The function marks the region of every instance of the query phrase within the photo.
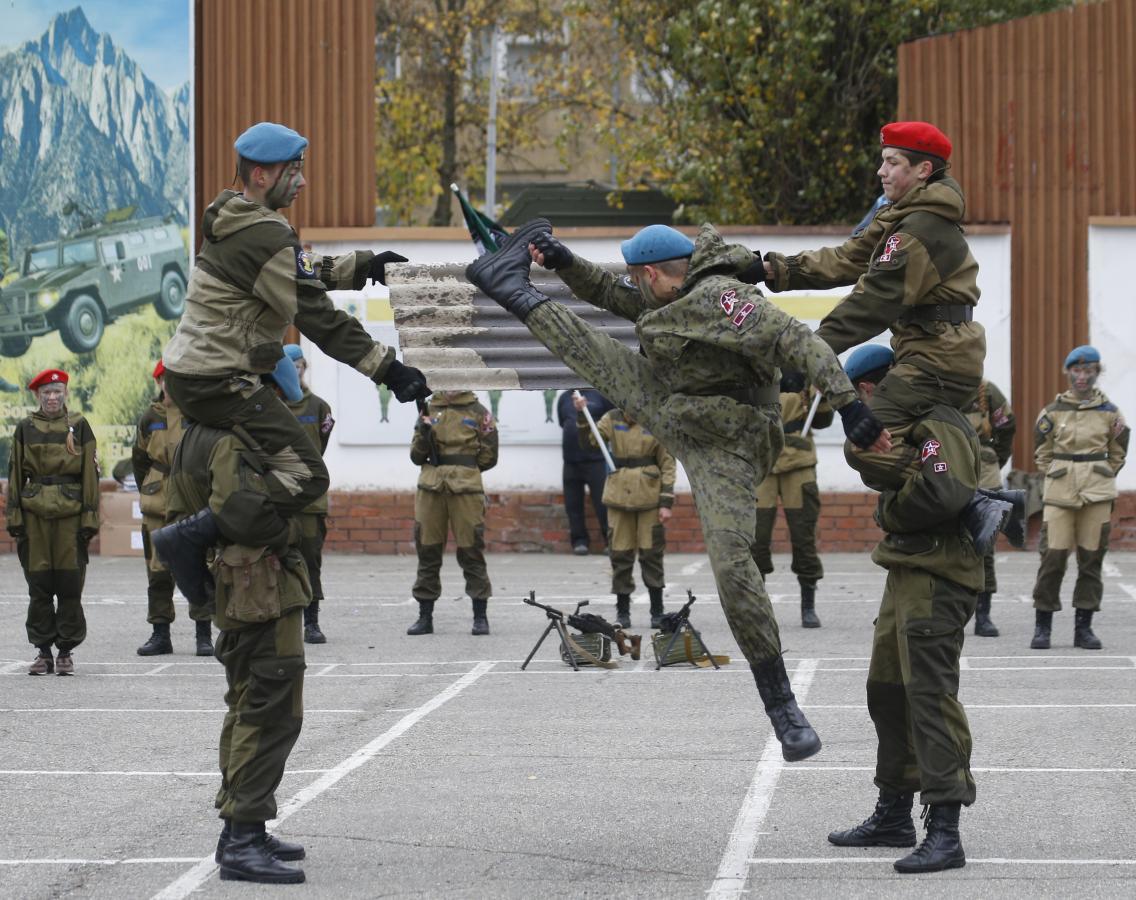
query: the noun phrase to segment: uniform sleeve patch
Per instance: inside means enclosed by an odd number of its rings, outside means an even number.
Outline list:
[[[726,315],[730,317],[731,323],[736,329],[740,329],[748,317],[756,308],[756,304],[750,301],[743,301],[738,297],[735,289],[728,289],[721,294],[719,303]]]
[[[940,461],[933,464],[933,471],[936,473],[946,473],[949,469],[949,464],[945,461]]]
[[[895,253],[900,249],[901,239],[899,235],[892,235],[886,241],[884,250],[877,259],[877,263],[887,263],[891,262]]]
[[[1121,434],[1127,427],[1126,423],[1122,415],[1118,414],[1113,426],[1113,433],[1117,435]]]
[[[331,414],[329,413],[324,418],[320,424],[320,432],[323,434],[329,434],[334,427],[335,421]]]
[[[1037,431],[1041,434],[1047,434],[1052,430],[1053,426],[1052,420],[1048,416],[1043,413],[1036,425]]]
[[[321,261],[320,256],[313,252],[305,250],[298,246],[295,247],[297,277],[301,279],[318,279],[317,270]]]
[[[941,444],[937,440],[931,439],[925,442],[921,450],[921,463],[925,464],[930,458],[939,456],[939,452],[941,448]]]
[[[991,416],[994,427],[999,428],[1004,427],[1009,421],[1009,416],[1006,414],[1005,407],[999,406],[998,408],[992,411]]]
[[[488,434],[493,433],[496,429],[496,424],[492,413],[487,411],[484,416],[481,423],[480,429],[482,434]]]
[[[479,427],[479,422],[473,418],[467,417],[463,417],[461,421],[463,425],[475,428]]]

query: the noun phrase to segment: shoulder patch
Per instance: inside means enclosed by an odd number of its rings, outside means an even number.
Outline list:
[[[493,433],[496,429],[496,425],[492,412],[486,411],[481,421],[480,429],[481,433],[486,434]]]
[[[999,428],[1004,426],[1009,422],[1009,418],[1005,410],[1005,406],[1000,406],[991,412],[991,417],[994,427]]]
[[[335,421],[331,414],[329,412],[323,419],[320,424],[320,428],[319,429],[322,434],[329,434],[334,427]]]
[[[1036,424],[1037,431],[1041,434],[1047,434],[1053,429],[1053,422],[1044,412],[1039,418]]]
[[[296,257],[296,265],[297,277],[301,279],[318,279],[317,271],[320,261],[320,257],[316,253],[302,249],[300,246],[295,246],[294,250]]]
[[[637,288],[634,282],[630,277],[631,276],[625,274],[619,278],[618,285],[637,292]]]
[[[751,301],[745,301],[738,297],[736,289],[731,288],[725,291],[720,295],[719,304],[724,312],[730,319],[731,323],[736,329],[740,329],[748,317],[756,308],[756,304]]]
[[[940,461],[933,464],[933,471],[936,473],[944,473],[948,472],[949,468],[949,464],[945,461]]]
[[[906,256],[901,247],[901,235],[893,234],[886,240],[883,252],[875,259],[874,264],[876,268],[898,268],[906,262]]]
[[[939,441],[932,439],[928,439],[923,445],[921,451],[921,463],[925,464],[930,458],[939,456],[941,445]]]
[[[1119,435],[1127,429],[1127,426],[1123,416],[1118,413],[1112,429],[1114,434]]]

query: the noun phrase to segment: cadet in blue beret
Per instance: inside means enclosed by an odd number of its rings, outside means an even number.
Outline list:
[[[1064,362],[1064,368],[1067,370],[1076,365],[1100,364],[1101,358],[1099,351],[1094,347],[1090,345],[1082,345],[1073,349],[1067,356]]]
[[[670,226],[655,224],[642,229],[630,239],[621,243],[621,251],[625,261],[629,265],[651,264],[676,259],[690,258],[694,251],[694,243],[689,238]]]
[[[863,377],[878,370],[887,370],[894,362],[894,353],[890,347],[876,344],[868,344],[856,348],[849,356],[844,364],[844,369],[850,380],[855,384]]]

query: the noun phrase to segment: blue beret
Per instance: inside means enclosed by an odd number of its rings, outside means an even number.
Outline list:
[[[288,402],[297,402],[302,399],[303,395],[298,373],[292,360],[286,354],[277,363],[273,372],[266,374],[263,379],[276,384],[280,389]]]
[[[304,360],[301,346],[298,344],[286,344],[283,348],[286,356],[294,362]]]
[[[866,344],[859,347],[850,354],[844,365],[844,370],[849,379],[854,383],[865,375],[879,369],[892,366],[894,359],[894,354],[891,348],[880,344]]]
[[[694,251],[694,243],[687,237],[675,229],[661,224],[655,224],[643,228],[630,239],[621,243],[621,249],[625,262],[629,265],[648,264],[691,256]]]
[[[234,144],[235,149],[241,157],[255,162],[267,164],[292,161],[300,158],[308,144],[308,140],[292,129],[280,124],[269,122],[260,122],[250,127],[238,137]]]
[[[1069,353],[1064,362],[1064,367],[1068,368],[1074,365],[1100,363],[1101,359],[1099,351],[1094,347],[1090,345],[1083,345],[1075,348]]]

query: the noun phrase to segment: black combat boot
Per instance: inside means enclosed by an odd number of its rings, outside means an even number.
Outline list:
[[[631,628],[630,613],[631,596],[627,594],[616,594],[616,622],[621,629]]]
[[[141,656],[172,654],[173,650],[170,634],[170,625],[166,623],[154,623],[152,634],[144,644],[137,648],[137,654]]]
[[[1092,650],[1102,649],[1102,643],[1092,630],[1091,624],[1094,613],[1092,610],[1076,609],[1075,614],[1074,647]]]
[[[190,517],[151,532],[151,542],[160,559],[168,566],[178,588],[192,605],[208,605],[214,602],[214,582],[205,560],[206,551],[218,541],[220,533],[215,516],[207,506]]]
[[[432,614],[435,601],[419,600],[419,618],[407,630],[407,635],[421,635],[433,633]]]
[[[821,627],[821,623],[815,611],[815,584],[806,584],[802,583],[800,586],[801,594],[801,613],[802,627],[807,628],[817,628]]]
[[[1013,503],[1007,500],[996,499],[980,491],[976,491],[970,502],[961,513],[962,522],[972,539],[976,551],[979,556],[984,556],[993,551],[998,533],[1013,514],[1014,508]]]
[[[778,655],[775,659],[751,666],[759,692],[778,739],[781,743],[783,758],[788,761],[800,761],[813,755],[821,749],[821,741],[795,700],[782,657]]]
[[[1053,612],[1051,611],[1035,610],[1035,633],[1030,645],[1031,649],[1050,649]]]
[[[517,228],[502,244],[497,252],[483,255],[466,267],[465,274],[469,281],[523,322],[534,308],[551,299],[533,287],[529,275],[531,263],[528,246],[533,239],[543,233],[552,233],[552,224],[545,219],[535,219]]]
[[[988,592],[979,593],[976,607],[974,632],[977,636],[994,637],[999,636],[999,631],[992,621],[990,617],[992,595]]]
[[[265,832],[265,845],[275,858],[284,861],[297,861],[305,859],[306,853],[304,847],[297,843],[284,841],[269,833]],[[219,837],[214,859],[217,864],[221,862],[222,855],[231,838],[231,819],[223,819],[223,827]]]
[[[214,650],[211,635],[211,626],[209,620],[200,620],[195,623],[196,627],[195,634],[196,647],[195,652],[195,656],[214,656]]]
[[[914,798],[913,793],[894,794],[881,790],[875,809],[871,816],[859,825],[847,830],[831,832],[828,836],[829,842],[837,846],[850,847],[908,847],[916,845],[916,831],[911,815]]]
[[[892,864],[896,871],[905,874],[916,874],[933,872],[965,866],[966,860],[959,833],[960,803],[930,805],[925,811],[926,833],[924,840],[912,853]]]
[[[232,822],[228,839],[221,851],[220,866],[220,879],[282,884],[304,882],[305,876],[303,870],[285,865],[272,851],[269,845],[269,836],[265,831],[264,823],[248,823]]]
[[[327,640],[319,625],[319,615],[320,603],[319,599],[313,599],[304,610],[304,643],[321,644],[326,643]]]
[[[979,488],[977,492],[997,501],[1009,502],[1012,508],[1008,517],[1003,520],[1000,530],[1004,533],[1012,546],[1019,549],[1025,547],[1027,522],[1026,515],[1026,492],[1020,489],[1008,490],[995,490]]]
[[[487,599],[472,599],[473,619],[471,635],[486,635],[490,634],[490,629],[487,617]]]
[[[663,587],[648,587],[650,606],[651,628],[657,629],[661,626],[663,617],[665,613],[663,601]]]

